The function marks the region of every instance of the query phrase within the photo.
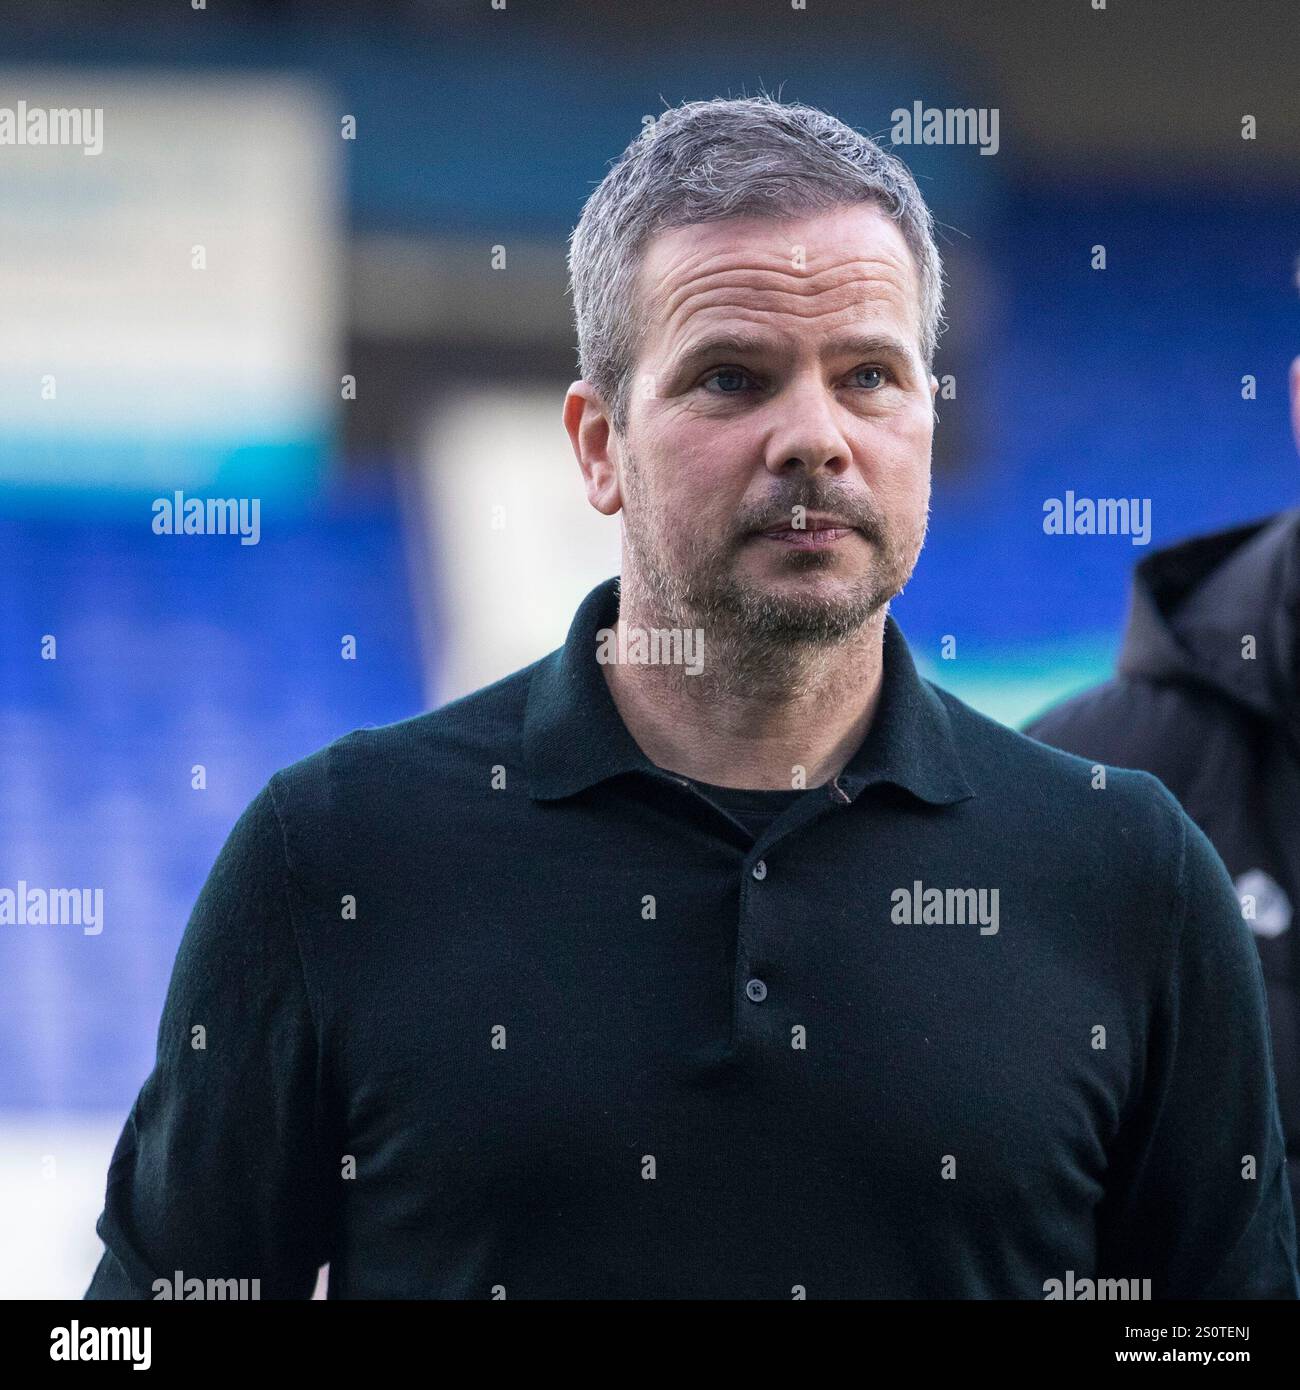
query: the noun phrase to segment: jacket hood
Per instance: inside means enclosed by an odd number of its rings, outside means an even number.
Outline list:
[[[1119,661],[1120,673],[1159,680],[1191,682],[1212,688],[1230,699],[1271,720],[1290,720],[1296,705],[1297,620],[1300,610],[1300,507],[1260,521],[1185,541],[1150,554],[1135,569],[1128,621]],[[1242,640],[1248,633],[1256,638],[1255,660],[1242,659]]]

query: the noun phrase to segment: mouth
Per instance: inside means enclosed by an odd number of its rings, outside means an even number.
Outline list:
[[[837,517],[826,515],[809,515],[804,518],[804,526],[797,528],[790,524],[775,526],[755,533],[755,538],[797,549],[806,550],[825,549],[838,544],[857,533],[857,528]]]

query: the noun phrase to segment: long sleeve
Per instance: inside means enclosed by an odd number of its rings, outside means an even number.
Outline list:
[[[1147,1067],[1139,1101],[1122,1137],[1099,1223],[1100,1277],[1151,1279],[1153,1298],[1295,1299],[1300,1296],[1296,1270],[1296,1236],[1275,1087],[1259,957],[1227,874],[1206,836],[1175,806],[1183,836],[1177,899],[1178,932],[1171,969],[1148,1041]]]
[[[158,1034],[156,1065],[136,1098],[110,1163],[104,1209],[95,1228],[107,1247],[85,1295],[87,1299],[153,1299],[157,1279],[260,1279],[260,1298],[309,1299],[321,1264],[328,1262],[334,1186],[321,1137],[322,1066],[317,1031],[291,912],[282,828],[268,783],[236,822],[201,891],[178,949]]]

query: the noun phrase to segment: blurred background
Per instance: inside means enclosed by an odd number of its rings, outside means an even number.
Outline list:
[[[648,117],[687,99],[766,92],[816,105],[887,142],[896,107],[998,108],[999,147],[900,145],[938,219],[950,288],[932,522],[916,577],[894,609],[927,675],[1009,724],[1106,675],[1117,650],[1131,566],[1160,544],[1295,504],[1300,473],[1287,415],[1286,370],[1299,351],[1300,15],[1294,1],[1050,0],[762,3],[401,3],[26,3],[0,6],[0,108],[102,108],[102,148],[0,143],[0,885],[101,885],[103,929],[0,924],[0,1298],[80,1297],[101,1251],[94,1229],[113,1143],[149,1069],[172,960],[197,890],[239,812],[275,770],[354,728],[407,718],[514,670],[561,643],[577,602],[618,567],[618,525],[587,508],[559,409],[577,365],[565,283],[565,241],[590,190]],[[1043,501],[1066,493],[1151,499],[1151,545],[1122,536],[1045,537]],[[182,496],[260,499],[259,536],[156,534],[155,502]]]

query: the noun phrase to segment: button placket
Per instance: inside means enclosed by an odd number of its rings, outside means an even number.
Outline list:
[[[763,898],[775,891],[770,882],[773,870],[765,857],[750,862],[741,887],[732,990],[731,1054],[735,1055],[772,1041],[771,1030],[780,1024],[779,1015],[771,1013],[769,982],[760,976],[774,965],[773,950],[780,952],[779,934],[751,921],[754,912],[761,911],[765,920],[772,910]],[[839,783],[826,789],[825,798],[810,793],[784,810],[750,846],[749,855],[762,845],[765,853],[839,806],[846,805],[853,799]],[[693,796],[743,830],[743,825],[686,779],[675,773],[663,772],[664,779],[691,792]]]
[[[771,910],[766,897],[771,893],[769,864],[763,857],[751,862],[740,896],[740,916],[737,933],[737,953],[733,986],[733,1046],[738,1049],[749,1049],[762,1042],[773,1023],[772,1019],[750,1011],[764,1007],[769,995],[769,984],[760,975],[766,971],[760,962],[766,960],[761,922],[754,922],[756,913],[765,918]]]

